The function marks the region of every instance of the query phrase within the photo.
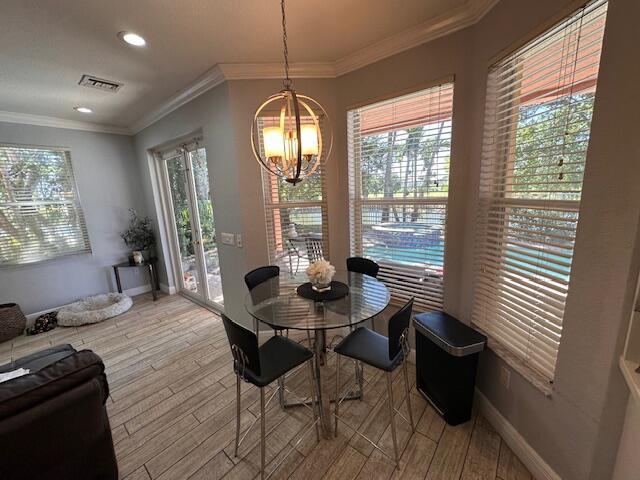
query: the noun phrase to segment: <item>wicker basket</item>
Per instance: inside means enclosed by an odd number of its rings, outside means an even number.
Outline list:
[[[0,304],[0,342],[6,341],[21,335],[26,327],[26,318],[18,305],[14,303],[8,303],[6,304]]]

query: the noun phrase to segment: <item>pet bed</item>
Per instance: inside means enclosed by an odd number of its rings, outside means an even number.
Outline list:
[[[133,303],[130,297],[124,294],[116,293],[109,293],[88,297],[81,300],[65,306],[60,309],[57,316],[58,325],[63,326],[76,326],[80,325],[98,323],[109,318],[119,315],[130,309]]]

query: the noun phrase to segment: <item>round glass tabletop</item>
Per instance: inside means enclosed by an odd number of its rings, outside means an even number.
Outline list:
[[[256,319],[273,327],[303,330],[321,330],[345,327],[358,324],[380,313],[389,303],[390,293],[384,284],[375,278],[359,273],[344,271],[337,271],[333,279],[349,285],[349,294],[341,299],[319,302],[301,297],[296,292],[296,287],[307,281],[306,275],[298,275],[293,278],[283,276],[270,279],[258,285],[248,293],[245,302],[246,309]]]

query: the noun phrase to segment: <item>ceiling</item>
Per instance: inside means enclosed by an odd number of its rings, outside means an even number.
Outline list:
[[[34,115],[130,129],[214,66],[221,64],[262,63],[279,63],[283,59],[279,0],[3,0],[0,6],[0,111],[6,120],[9,111],[21,114],[24,119]],[[382,52],[405,49],[427,39],[430,33],[444,34],[443,28],[467,26],[458,19],[476,17],[492,4],[491,0],[290,0],[287,5],[287,22],[291,62],[317,62],[327,65],[342,65],[342,70],[348,69],[349,64],[367,63]],[[116,94],[79,86],[80,76],[85,73],[124,83]],[[137,48],[124,44],[116,35],[119,31],[135,31],[147,40],[147,47]],[[88,115],[75,112],[73,106],[88,106],[95,112]]]

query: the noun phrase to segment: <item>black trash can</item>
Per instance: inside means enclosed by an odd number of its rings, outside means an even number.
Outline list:
[[[416,331],[416,360],[417,388],[443,417],[448,424],[456,425],[470,420],[475,386],[475,382],[479,353],[485,348],[487,337],[444,312],[430,312],[414,315],[414,324]]]

